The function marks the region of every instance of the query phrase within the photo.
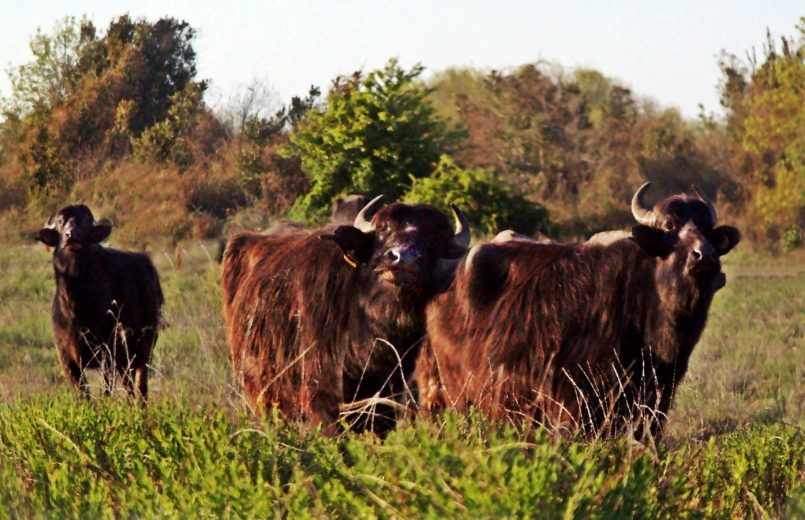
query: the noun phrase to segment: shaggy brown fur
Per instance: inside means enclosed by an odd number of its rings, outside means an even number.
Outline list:
[[[726,282],[718,260],[741,240],[736,229],[726,226],[715,228],[704,202],[681,194],[659,203],[654,211],[662,216],[656,227],[634,226],[631,237],[602,243],[572,244],[540,244],[519,240],[476,246],[459,266],[452,287],[428,305],[428,340],[419,357],[414,377],[418,385],[420,405],[431,414],[452,406],[462,411],[474,406],[494,418],[506,418],[526,428],[537,422],[560,430],[581,431],[588,434],[614,434],[629,430],[638,437],[659,435],[677,385],[686,372],[689,357],[704,327],[713,295]]]
[[[95,224],[91,211],[84,205],[67,206],[56,215],[55,222],[40,230],[37,239],[55,248],[53,258],[56,286],[52,312],[53,334],[63,370],[69,380],[87,394],[85,369],[102,369],[105,380],[105,394],[110,392],[116,375],[120,375],[128,392],[141,398],[143,402],[147,399],[148,381],[147,365],[158,334],[163,297],[157,273],[148,257],[143,254],[120,251],[98,245],[110,234],[111,226]]]
[[[276,406],[288,419],[310,421],[332,431],[342,405],[370,398],[384,398],[369,420],[358,421],[353,427],[385,431],[395,423],[394,401],[406,397],[406,380],[411,372],[424,332],[424,308],[427,301],[449,281],[438,267],[440,259],[458,258],[465,252],[454,245],[449,218],[433,207],[396,204],[381,209],[372,220],[377,231],[364,233],[349,225],[284,236],[241,234],[230,239],[225,253],[222,277],[226,331],[236,376],[242,383],[248,401],[256,410]],[[391,265],[394,250],[408,261],[403,265]]]

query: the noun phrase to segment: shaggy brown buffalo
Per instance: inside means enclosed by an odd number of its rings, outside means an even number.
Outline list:
[[[103,247],[99,244],[109,236],[112,226],[96,223],[90,210],[84,205],[72,205],[64,208],[39,231],[37,239],[55,249],[53,254],[56,288],[52,311],[52,323],[56,347],[64,373],[71,382],[87,393],[85,370],[102,368],[105,382],[105,393],[110,392],[116,375],[120,374],[129,393],[146,401],[148,384],[147,368],[160,326],[163,297],[157,273],[148,257],[144,254],[125,252]]]
[[[726,283],[719,259],[740,241],[739,231],[729,226],[716,227],[716,210],[705,196],[673,195],[650,209],[642,201],[649,184],[645,184],[633,195],[632,212],[638,223],[627,236],[607,235],[606,240],[575,244],[540,244],[518,239],[475,246],[457,269],[452,287],[428,304],[428,342],[423,346],[415,371],[421,407],[434,413],[451,406],[463,410],[474,406],[492,417],[505,417],[528,427],[534,422],[562,430],[579,428],[583,434],[616,434],[629,430],[638,437],[659,435],[676,387],[687,370],[689,357],[704,328],[713,294]]]
[[[227,337],[237,380],[241,381],[248,401],[255,410],[276,406],[286,418],[321,424],[331,432],[342,411],[354,410],[359,404],[376,405],[370,414],[355,414],[354,428],[381,432],[393,426],[398,400],[411,397],[405,391],[425,329],[424,304],[447,285],[457,262],[469,244],[469,228],[461,212],[454,208],[457,222],[455,234],[447,216],[432,206],[393,204],[378,210],[381,197],[376,197],[359,212],[352,225],[328,226],[319,230],[283,236],[270,236],[247,233],[230,238],[225,252],[222,278]]]

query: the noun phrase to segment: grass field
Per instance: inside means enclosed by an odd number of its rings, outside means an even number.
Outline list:
[[[580,443],[543,434],[527,441],[511,429],[474,417],[449,416],[440,421],[406,424],[384,441],[348,433],[334,440],[274,419],[252,419],[230,374],[222,328],[217,266],[203,244],[194,243],[177,252],[151,251],[165,289],[168,328],[162,332],[154,354],[150,406],[144,413],[121,395],[87,402],[78,398],[63,379],[52,344],[49,319],[53,282],[49,257],[41,246],[12,246],[0,251],[0,518],[32,517],[248,516],[381,517],[484,517],[521,516],[578,518],[805,517],[805,256],[775,258],[741,253],[728,256],[728,285],[715,299],[707,329],[695,352],[671,413],[667,437],[658,450],[624,440]]]

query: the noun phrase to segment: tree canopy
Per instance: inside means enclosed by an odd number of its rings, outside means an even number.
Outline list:
[[[380,68],[337,77],[325,92],[317,87],[283,105],[273,102],[270,85],[254,81],[219,114],[204,103],[208,82],[196,78],[195,30],[185,22],[167,17],[152,21],[123,15],[99,30],[88,19],[65,18],[48,33],[38,29],[30,40],[31,60],[8,71],[13,91],[0,104],[4,119],[0,124],[0,219],[23,215],[36,220],[62,202],[86,198],[123,223],[132,238],[150,232],[174,237],[214,236],[227,229],[265,225],[275,218],[290,217],[313,225],[326,219],[333,199],[352,193],[384,194],[388,199],[430,203],[445,208],[453,202],[465,209],[478,236],[510,228],[526,233],[541,231],[563,240],[582,239],[597,231],[629,226],[628,202],[636,186],[651,179],[658,195],[684,191],[694,184],[716,201],[721,215],[740,227],[750,242],[772,248],[791,248],[802,242],[805,213],[805,18],[794,37],[768,37],[759,52],[751,51],[745,61],[725,52],[720,59],[723,118],[702,112],[697,120],[684,119],[675,109],[664,109],[597,70],[564,68],[555,63],[535,62],[505,70],[447,69],[424,80],[421,64],[406,69],[393,59]]]
[[[323,107],[313,108],[291,136],[291,145],[287,153],[300,157],[303,171],[310,177],[310,190],[294,207],[294,215],[305,220],[316,221],[327,215],[332,199],[351,193],[384,194],[391,200],[401,197],[411,185],[413,179],[430,176],[443,153],[449,153],[457,138],[436,115],[428,97],[429,90],[415,80],[424,69],[418,65],[406,71],[393,59],[382,68],[363,75],[360,71],[349,77],[339,77],[334,82]]]
[[[763,49],[763,61],[759,64],[755,58],[748,64],[741,63],[734,55],[726,55],[722,60],[723,81],[722,102],[728,110],[727,128],[737,150],[731,164],[736,178],[744,188],[744,209],[755,239],[779,241],[787,231],[797,239],[805,226],[805,16],[798,25],[798,35],[793,38],[780,38],[780,46],[769,33]]]

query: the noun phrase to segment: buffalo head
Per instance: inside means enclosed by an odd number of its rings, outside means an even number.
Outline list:
[[[332,234],[320,235],[320,239],[334,241],[344,254],[345,261],[355,268],[371,270],[382,283],[391,286],[409,288],[423,288],[436,281],[448,270],[454,267],[466,251],[470,241],[470,233],[467,219],[456,206],[452,206],[455,218],[455,231],[446,215],[436,208],[428,205],[409,205],[396,203],[380,209],[382,195],[373,199],[360,210],[352,225],[338,226]]]
[[[335,224],[348,224],[352,223],[359,212],[371,200],[367,196],[359,194],[355,194],[344,197],[339,197],[333,201],[331,213],[331,222]]]
[[[732,226],[717,226],[717,213],[711,201],[701,192],[693,186],[694,195],[680,194],[671,196],[659,202],[652,208],[645,205],[644,196],[652,183],[646,182],[634,194],[631,205],[632,213],[639,224],[633,227],[632,235],[641,248],[649,254],[661,258],[669,271],[682,276],[699,288],[721,289],[725,282],[725,277],[721,271],[720,257],[726,254],[740,242],[740,232]]]
[[[56,252],[65,251],[73,252],[78,251],[89,245],[100,243],[111,234],[111,225],[96,223],[93,214],[87,206],[80,204],[64,207],[54,216],[49,217],[45,226],[38,233],[35,238],[50,247],[56,248]]]

